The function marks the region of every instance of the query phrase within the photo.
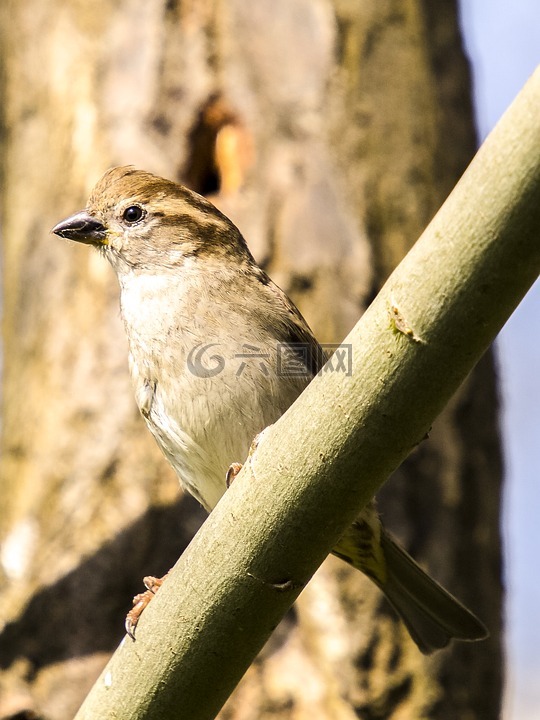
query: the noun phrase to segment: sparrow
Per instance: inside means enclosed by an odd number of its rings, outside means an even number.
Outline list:
[[[93,189],[85,209],[58,223],[51,231],[59,236],[94,246],[107,258],[117,275],[120,287],[120,307],[129,345],[129,366],[137,404],[149,429],[178,476],[182,486],[210,512],[221,498],[249,451],[253,439],[287,410],[326,362],[325,354],[296,306],[256,263],[239,229],[208,200],[180,184],[128,166],[109,169]],[[484,639],[489,634],[480,620],[425,572],[384,528],[372,502],[346,531],[332,552],[365,574],[381,589],[404,623],[416,645],[424,655],[446,646],[453,639],[471,641]],[[132,634],[139,614],[128,617],[128,632]],[[146,586],[153,592],[162,581],[149,578]],[[133,600],[141,606],[144,593]]]

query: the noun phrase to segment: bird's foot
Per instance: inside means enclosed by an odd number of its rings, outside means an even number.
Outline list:
[[[230,487],[238,475],[243,466],[242,463],[235,462],[230,465],[227,471],[226,476],[226,485],[227,489]],[[251,444],[248,455],[248,461],[254,453],[258,446],[259,442],[267,428],[266,428],[255,437]]]
[[[142,613],[153,598],[158,589],[161,587],[168,574],[168,573],[161,578],[157,578],[152,576],[147,576],[143,578],[143,582],[147,590],[144,592],[136,595],[133,599],[133,607],[127,614],[125,622],[125,628],[128,635],[135,641],[135,630]]]
[[[231,464],[227,471],[226,476],[226,485],[227,489],[230,487],[236,478],[243,466],[241,463],[236,462]]]

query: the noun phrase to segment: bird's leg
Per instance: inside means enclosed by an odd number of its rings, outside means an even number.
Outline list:
[[[128,635],[135,641],[135,630],[143,611],[150,602],[159,588],[160,588],[169,573],[166,573],[162,578],[158,578],[151,576],[147,576],[143,578],[143,582],[147,590],[144,592],[136,595],[133,599],[133,607],[127,614],[125,622],[125,628]]]

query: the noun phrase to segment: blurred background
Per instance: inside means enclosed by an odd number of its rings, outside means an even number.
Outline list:
[[[540,301],[540,286],[537,282],[500,334],[496,350],[500,368],[502,399],[502,422],[505,463],[505,486],[503,510],[503,534],[505,542],[507,597],[506,602],[508,679],[506,688],[504,717],[510,720],[532,720],[540,716],[540,633],[535,620],[540,601],[540,581],[536,572],[540,542],[540,527],[537,514],[540,503],[540,374],[540,344],[538,340]],[[540,61],[540,8],[534,0],[461,0],[461,19],[466,49],[472,63],[475,112],[480,140],[484,139]]]
[[[123,635],[123,619],[144,575],[166,573],[205,517],[196,503],[181,494],[177,481],[146,430],[133,401],[115,279],[103,257],[48,234],[54,223],[83,207],[93,185],[110,165],[132,164],[179,181],[208,196],[239,225],[259,262],[297,303],[322,342],[340,342],[435,213],[472,159],[479,139],[485,136],[539,61],[540,15],[532,0],[450,0],[444,3],[404,0],[121,0],[101,4],[99,14],[92,0],[5,0],[0,6],[0,136],[3,321],[2,426],[0,469],[0,720],[69,720]],[[248,672],[220,715],[221,720],[419,720],[496,720],[519,720],[540,718],[538,632],[534,620],[540,597],[534,554],[540,539],[534,511],[538,506],[539,353],[536,286],[506,326],[493,353],[488,352],[434,424],[432,432],[382,489],[378,502],[386,524],[429,571],[482,618],[492,633],[486,642],[454,645],[428,659],[420,655],[379,593],[368,581],[333,557],[325,562]]]

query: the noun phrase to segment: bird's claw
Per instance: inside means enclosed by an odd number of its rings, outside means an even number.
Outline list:
[[[226,476],[226,486],[228,490],[238,475],[243,466],[241,463],[236,462],[231,464],[227,471]]]
[[[226,476],[226,486],[228,490],[238,475],[243,466],[242,463],[235,462],[230,465],[227,471]],[[260,440],[266,430],[266,427],[261,433],[257,434],[250,446],[248,457],[248,461],[256,450]]]
[[[143,578],[143,582],[147,590],[134,596],[133,601],[133,608],[127,614],[125,621],[125,625],[126,633],[135,641],[135,630],[139,620],[144,610],[153,598],[158,589],[161,587],[167,575],[161,578],[157,578],[152,576],[147,576]]]

